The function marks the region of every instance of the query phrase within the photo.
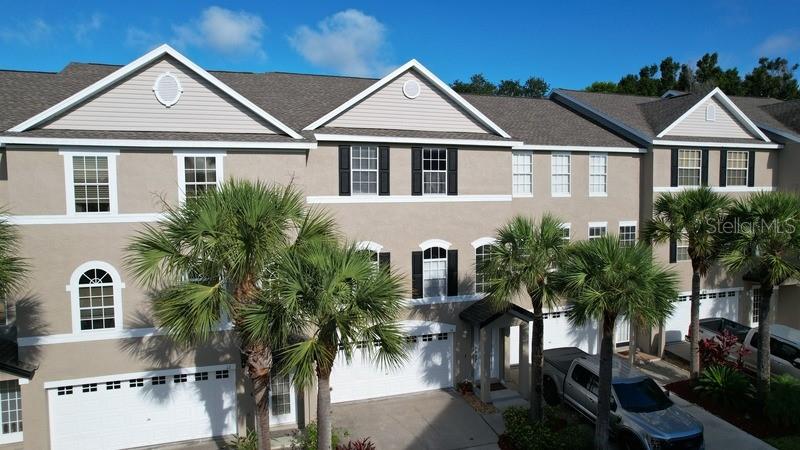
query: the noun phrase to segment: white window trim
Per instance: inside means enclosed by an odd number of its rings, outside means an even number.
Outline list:
[[[619,227],[628,226],[634,226],[634,227],[638,226],[638,222],[636,221],[622,221],[618,222],[618,224]]]
[[[609,158],[607,153],[594,152],[589,154],[589,181],[588,185],[589,193],[589,197],[608,197],[609,170]],[[593,174],[591,172],[591,158],[594,157],[603,157],[605,160],[605,173],[602,175],[605,177],[604,192],[591,192],[591,178]]]
[[[571,223],[562,223],[560,226],[561,229],[565,229],[568,230],[569,234],[569,238],[565,240],[571,241],[572,236],[571,235]]]
[[[678,249],[682,247],[683,247],[687,248],[687,254],[688,256],[688,240],[685,240],[686,241],[686,245],[684,246],[680,245],[682,240],[683,242],[684,240],[683,238],[682,238],[675,241],[676,251],[675,263],[684,263],[691,262],[691,257],[686,256],[688,257],[686,259],[682,259],[678,258]]]
[[[177,160],[178,202],[181,204],[185,203],[186,198],[185,169],[185,157],[216,157],[216,184],[219,188],[224,178],[224,158],[227,154],[226,152],[214,151],[182,150],[176,150],[173,153]]]
[[[747,188],[748,186],[749,174],[751,169],[750,164],[750,157],[748,151],[738,150],[729,150],[726,154],[726,167],[725,171],[726,185],[725,187],[736,188]],[[730,157],[731,153],[743,153],[747,156],[745,160],[747,165],[745,172],[745,185],[738,185],[728,186],[729,175],[728,172],[730,170],[742,170],[740,169],[730,169],[729,162],[728,158]]]
[[[364,143],[356,145],[350,144],[350,196],[366,196],[368,197],[380,195],[380,148],[379,144]],[[376,175],[376,193],[356,193],[353,187],[354,185],[354,179],[353,174],[355,170],[353,166],[353,146],[365,147],[369,147],[373,146],[376,147],[376,168],[374,171]],[[360,171],[367,172],[373,170],[367,169],[368,170],[361,169],[357,169]]]
[[[111,264],[103,261],[89,261],[82,264],[75,269],[71,275],[69,284],[66,286],[66,290],[70,295],[72,327],[72,335],[80,335],[100,333],[107,333],[111,331],[118,331],[123,329],[122,289],[126,288],[119,273]],[[81,330],[80,325],[79,284],[80,278],[84,273],[91,269],[100,269],[105,271],[113,278],[114,311],[115,327],[95,330]]]
[[[590,231],[592,228],[596,228],[601,227],[605,228],[605,233],[607,236],[608,232],[608,222],[589,222],[587,228],[587,239],[591,238],[590,237]]]
[[[60,149],[58,153],[64,157],[65,190],[66,202],[66,211],[68,216],[92,216],[99,217],[119,214],[118,213],[117,180],[116,158],[120,151],[104,149]],[[77,212],[75,208],[74,173],[73,168],[73,156],[91,156],[106,157],[108,161],[109,191],[109,211],[105,212]]]
[[[560,152],[552,152],[550,160],[551,172],[550,189],[551,193],[551,197],[571,197],[572,165],[571,152],[558,151]],[[554,171],[553,157],[558,155],[564,156],[568,156],[569,165],[569,170],[567,174],[569,178],[568,187],[568,192],[564,193],[557,193],[553,192],[553,176],[557,175]]]
[[[449,168],[450,164],[449,157],[449,153],[447,147],[441,146],[433,146],[429,145],[422,147],[422,157],[421,155],[422,169],[421,173],[422,177],[422,197],[449,197],[448,190]],[[445,193],[425,193],[425,181],[424,156],[426,149],[431,150],[444,150],[445,158],[445,170],[427,170],[427,172],[434,173],[439,173],[444,172],[444,181]]]
[[[534,197],[534,154],[532,150],[512,150],[512,172],[511,185],[512,197],[517,198],[530,198]],[[526,154],[530,155],[531,161],[531,170],[530,174],[531,178],[531,193],[515,193],[514,190],[514,156],[517,154]]]
[[[698,188],[702,186],[703,182],[703,149],[687,148],[682,148],[678,150],[678,157],[677,166],[676,170],[678,171],[678,188]],[[699,152],[699,167],[688,167],[680,165],[681,158],[680,157],[681,152]],[[698,170],[698,184],[684,185],[680,184],[680,169],[691,170]]]
[[[377,253],[381,253],[383,246],[375,242],[371,241],[361,241],[356,244],[356,248],[359,250],[366,250],[371,251]]]
[[[717,109],[715,104],[714,103],[710,103],[706,105],[705,116],[705,120],[710,122],[714,122],[716,121],[716,117]]]
[[[475,240],[471,242],[471,246],[476,250],[480,247],[486,245],[492,245],[496,243],[497,242],[495,238],[491,237],[482,237],[480,238]]]
[[[440,239],[429,239],[419,244],[419,248],[424,251],[430,248],[436,247],[440,247],[445,250],[449,250],[452,245],[450,242]]]

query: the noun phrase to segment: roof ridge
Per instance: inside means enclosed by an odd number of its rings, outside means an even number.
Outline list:
[[[281,71],[267,71],[259,74],[263,74],[267,75],[269,74],[290,75],[320,77],[338,78],[345,79],[352,79],[379,81],[382,78],[368,77],[363,77],[343,75],[325,74],[303,73],[299,72]]]
[[[519,96],[496,94],[492,94],[470,93],[463,93],[457,92],[459,95],[464,96],[485,97],[490,98],[505,98],[514,99],[537,100],[550,100],[548,96],[539,97],[525,96]]]
[[[59,73],[60,72],[50,71],[36,70],[14,69],[1,69],[0,67],[0,72],[12,73],[19,73],[42,74],[50,74],[54,75]]]

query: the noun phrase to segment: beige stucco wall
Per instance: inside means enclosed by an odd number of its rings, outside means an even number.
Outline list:
[[[8,163],[7,167],[8,173],[7,191],[9,200],[8,208],[11,213],[20,215],[31,214],[66,214],[66,205],[64,164],[64,157],[59,154],[57,149],[27,149],[23,151],[12,148],[7,148],[6,152]]]
[[[783,159],[783,150],[755,150],[756,154],[754,186],[778,186],[778,158],[780,154]],[[655,147],[653,151],[653,186],[658,187],[669,187],[671,170],[671,148]],[[709,151],[708,186],[719,186],[720,162],[720,150],[712,147]],[[732,146],[726,150],[739,150],[748,151],[751,149],[738,149]]]

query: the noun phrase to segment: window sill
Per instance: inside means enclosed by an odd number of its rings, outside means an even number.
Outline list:
[[[14,433],[0,434],[0,445],[14,443],[23,441],[23,432],[18,432]]]
[[[551,197],[560,198],[566,198],[571,197],[571,193],[553,193],[552,192]]]
[[[486,294],[481,293],[477,294],[469,294],[454,296],[426,297],[406,299],[405,302],[406,306],[411,306],[435,304],[464,302],[469,301],[476,301],[482,299]]]
[[[608,193],[589,193],[589,197],[598,197],[602,198],[604,197],[608,197]]]
[[[531,193],[529,194],[512,194],[512,198],[533,198],[534,196],[535,195]]]

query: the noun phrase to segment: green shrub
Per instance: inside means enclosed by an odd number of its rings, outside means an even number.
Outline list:
[[[714,365],[703,370],[694,389],[702,396],[722,406],[740,409],[746,407],[746,401],[752,398],[753,394],[753,388],[749,380],[744,374],[732,367],[723,365]]]
[[[562,450],[585,449],[591,448],[593,436],[590,429],[578,423],[573,425],[558,409],[545,409],[545,420],[541,423],[533,423],[529,420],[527,408],[511,407],[503,413],[505,425],[505,435],[507,442],[518,450]]]
[[[769,395],[766,404],[765,411],[767,416],[770,421],[776,424],[792,427],[800,427],[800,414],[797,413],[800,409],[800,380],[790,375],[784,375],[773,377],[771,382]]]
[[[318,441],[318,430],[316,422],[309,422],[305,428],[296,432],[293,436],[291,448],[297,450],[316,450]],[[332,449],[336,449],[343,437],[348,437],[349,433],[345,430],[334,427],[332,431]]]
[[[375,444],[368,438],[357,440],[351,440],[346,444],[339,444],[336,448],[336,450],[376,450]]]
[[[258,434],[252,429],[247,432],[246,436],[238,436],[232,441],[228,447],[232,450],[258,450]]]

